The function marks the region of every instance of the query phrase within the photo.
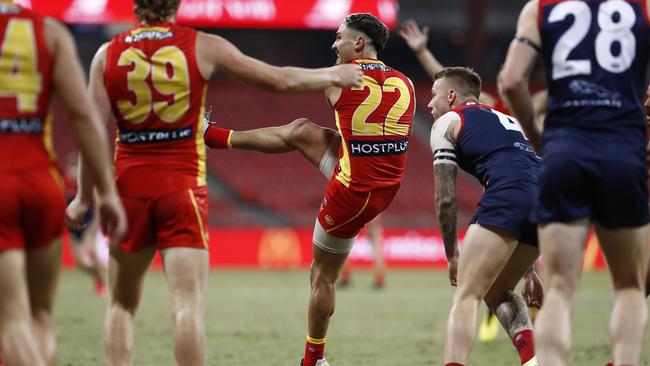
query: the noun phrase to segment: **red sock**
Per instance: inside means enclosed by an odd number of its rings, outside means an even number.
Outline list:
[[[324,352],[325,343],[324,339],[322,340],[318,340],[312,339],[308,337],[306,343],[304,357],[303,362],[303,366],[315,366],[317,361],[323,358]]]
[[[457,363],[447,363],[443,366],[464,366],[463,364]]]
[[[230,148],[229,144],[229,140],[232,130],[230,130],[212,126],[208,126],[205,132],[204,137],[204,141],[206,145],[210,148],[222,149],[226,149]]]
[[[379,287],[383,287],[385,283],[385,279],[383,271],[375,274],[375,285]]]
[[[523,365],[535,356],[535,352],[534,347],[532,330],[523,330],[515,335],[515,336],[512,340],[512,342],[519,354],[522,366]]]

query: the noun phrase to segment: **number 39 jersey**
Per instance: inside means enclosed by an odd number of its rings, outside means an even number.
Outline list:
[[[360,65],[364,74],[362,86],[358,88],[344,88],[339,99],[334,106],[337,126],[342,138],[339,154],[339,166],[334,178],[338,180],[351,190],[365,192],[400,184],[403,177],[407,156],[407,152],[415,108],[415,96],[412,82],[400,72],[387,66],[380,61],[372,59],[357,59],[352,62]]]
[[[0,172],[10,172],[35,168],[46,167],[53,163],[54,155],[51,149],[51,120],[48,113],[51,94],[51,76],[53,65],[53,59],[47,48],[44,31],[44,17],[12,4],[0,3],[0,157]]]
[[[207,81],[202,76],[197,65],[195,49],[196,30],[169,23],[160,23],[154,25],[140,26],[119,35],[112,39],[107,48],[104,81],[118,128],[116,143],[115,163],[117,184],[121,194],[131,196],[154,196],[205,185],[205,150],[201,130],[202,117],[204,112]]]
[[[629,139],[645,138],[645,120],[642,106],[644,94],[646,68],[650,38],[645,0],[598,0],[572,1],[540,0],[538,12],[539,27],[542,39],[542,52],[547,76],[549,91],[548,114],[546,120],[546,128],[563,127],[573,127],[603,132],[612,135],[619,134],[619,143],[630,143]],[[620,136],[626,133],[630,136]]]

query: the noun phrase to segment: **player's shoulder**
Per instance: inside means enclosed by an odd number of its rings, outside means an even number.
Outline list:
[[[434,121],[434,125],[438,123],[443,124],[447,124],[451,123],[455,121],[461,121],[463,117],[462,117],[461,113],[457,110],[452,110],[447,112],[438,118]]]

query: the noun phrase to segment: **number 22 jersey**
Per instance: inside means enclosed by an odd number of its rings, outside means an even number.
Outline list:
[[[388,187],[399,186],[403,177],[406,163],[409,139],[413,123],[415,104],[415,96],[412,82],[400,72],[375,59],[357,59],[352,62],[361,66],[364,76],[361,88],[343,88],[340,96],[334,107],[337,126],[342,138],[339,156],[339,166],[334,177],[346,187],[354,191],[365,192]]]
[[[206,81],[201,74],[197,64],[195,47],[197,34],[196,30],[164,22],[152,25],[142,25],[119,35],[112,39],[107,48],[104,81],[118,129],[116,142],[115,163],[117,184],[121,194],[129,196],[155,196],[187,189],[205,186],[205,148],[201,131],[202,119],[205,108]]]

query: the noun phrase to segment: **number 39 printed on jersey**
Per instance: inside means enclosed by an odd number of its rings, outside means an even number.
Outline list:
[[[118,60],[118,66],[134,68],[127,73],[128,89],[135,94],[135,103],[131,100],[121,100],[117,102],[118,110],[127,121],[136,124],[144,122],[149,116],[152,110],[160,120],[169,123],[173,123],[181,119],[189,109],[190,80],[187,60],[185,55],[177,46],[165,46],[158,49],[149,60],[142,50],[134,47],[129,48],[122,52]],[[173,100],[170,104],[168,100],[156,101],[152,93],[152,89],[163,95],[171,96]],[[147,82],[150,74],[151,84]],[[171,74],[167,71],[171,67]]]
[[[603,69],[612,73],[623,73],[630,67],[634,60],[636,52],[636,39],[631,30],[636,21],[636,15],[631,5],[624,0],[607,0],[600,4],[596,15],[599,31],[595,40],[595,54],[598,65]],[[569,60],[569,55],[586,37],[592,25],[592,10],[585,2],[572,0],[557,4],[550,13],[548,19],[549,23],[560,22],[571,16],[573,22],[569,28],[559,39],[552,53],[553,65],[552,76],[553,80],[576,75],[590,75],[592,71],[592,61],[584,59],[577,59]],[[615,56],[612,49],[615,43],[620,44],[620,52]]]

